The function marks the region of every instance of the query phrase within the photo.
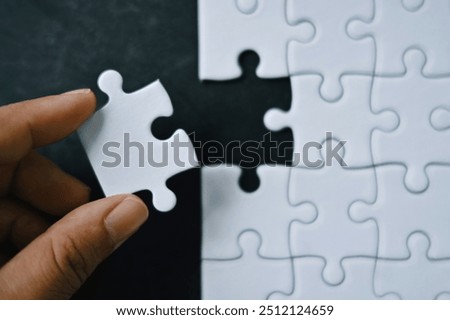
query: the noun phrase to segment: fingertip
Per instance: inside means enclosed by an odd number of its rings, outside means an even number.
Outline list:
[[[81,285],[100,263],[134,233],[138,230],[147,218],[148,211],[144,203],[136,196],[128,194],[109,197],[89,203],[76,209],[50,227],[47,231],[35,240],[5,265],[0,271],[0,298],[41,299],[60,299],[70,297]]]
[[[54,95],[16,103],[0,108],[0,120],[3,126],[0,136],[0,163],[9,163],[20,160],[20,158],[26,155],[31,149],[36,148],[61,140],[79,128],[92,114],[95,110],[96,106],[96,98],[94,93],[89,89],[82,89],[66,94]]]
[[[88,116],[92,115],[95,112],[97,101],[95,93],[90,89],[86,89],[88,90],[86,92],[82,94],[83,97],[86,101],[86,110],[88,114]]]
[[[127,195],[122,195],[123,200],[114,207],[114,209],[109,212],[104,221],[106,229],[107,229],[111,237],[114,241],[116,248],[132,235],[147,221],[149,212],[147,207],[141,199],[134,195],[131,194]]]
[[[84,89],[79,89],[63,93],[58,96],[69,102],[71,102],[66,104],[66,105],[73,109],[79,116],[79,121],[77,121],[77,124],[81,125],[81,123],[88,119],[94,112],[96,108],[96,97],[94,92],[91,89],[88,88]]]
[[[148,207],[142,199],[137,196],[133,194],[119,194],[100,199],[86,204],[87,205],[94,205],[100,210],[107,212],[111,212],[123,202],[126,200],[134,201],[135,205],[139,207],[139,210],[142,210],[147,216],[149,213]]]
[[[92,90],[88,88],[84,88],[82,89],[78,89],[66,92],[61,94],[62,95],[82,95],[89,94],[91,91]]]
[[[145,217],[144,221],[148,219],[149,213],[149,209],[148,207],[142,199],[134,194],[120,194],[122,195],[112,196],[115,197],[119,197],[121,200],[118,201],[116,207],[117,207],[126,202],[130,202],[129,205],[133,207],[133,210],[138,212],[138,213],[141,217]]]
[[[148,213],[149,212],[148,207],[143,200],[139,197],[133,194],[127,194],[125,200],[130,200],[135,201]]]

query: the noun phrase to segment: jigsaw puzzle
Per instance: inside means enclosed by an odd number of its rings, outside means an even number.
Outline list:
[[[151,124],[157,117],[167,117],[173,114],[173,108],[169,97],[159,80],[133,93],[125,93],[122,88],[122,77],[117,71],[109,70],[101,74],[98,80],[99,88],[108,95],[109,99],[108,103],[91,117],[78,131],[79,136],[98,179],[106,196],[143,190],[151,190],[153,197],[153,204],[158,211],[169,211],[176,205],[176,198],[173,192],[166,187],[166,180],[176,174],[194,167],[198,165],[196,155],[188,135],[182,130],[177,130],[169,139],[162,141],[155,138],[151,132]]]
[[[447,146],[450,138],[450,0],[198,0],[199,46],[199,76],[201,80],[229,80],[240,76],[239,55],[246,50],[254,50],[261,59],[256,74],[264,78],[290,77],[293,96],[290,111],[269,110],[262,120],[269,130],[292,129],[294,157],[292,167],[260,165],[257,171],[261,184],[255,192],[246,193],[239,187],[240,167],[229,165],[202,168],[202,298],[207,299],[443,299],[450,297],[450,150]],[[151,124],[156,118],[170,116],[173,111],[169,96],[158,81],[132,93],[123,92],[121,74],[110,70],[99,76],[99,88],[109,96],[109,102],[79,129],[79,135],[101,185],[106,195],[144,190],[152,191],[154,205],[160,212],[174,208],[176,197],[166,186],[166,180],[178,173],[199,165],[187,133],[179,129],[166,141],[156,140],[151,131]],[[341,145],[343,161],[325,162],[313,167],[295,161],[298,155],[304,155],[307,143],[313,143],[323,160],[328,158],[329,146]]]
[[[199,0],[200,78],[219,80],[240,76],[237,57],[244,50],[253,48],[262,59],[256,74],[261,77],[290,76],[293,97],[290,110],[271,109],[262,120],[269,130],[292,129],[294,156],[292,169],[282,166],[258,168],[262,186],[255,192],[247,195],[238,185],[240,170],[236,167],[202,168],[203,238],[203,265],[202,278],[203,298],[338,299],[445,299],[450,297],[450,150],[447,146],[450,138],[450,0],[288,0],[284,1],[254,0]],[[348,166],[343,167],[336,162],[311,168],[305,162],[297,163],[297,156],[305,153],[304,146],[312,142],[325,160],[328,144],[341,143],[344,147],[340,155]],[[254,246],[241,253],[247,238],[241,237],[253,231]],[[275,270],[287,273],[281,277]]]

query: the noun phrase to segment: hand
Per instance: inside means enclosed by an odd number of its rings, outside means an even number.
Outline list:
[[[101,261],[109,255],[140,227],[148,217],[148,212],[144,203],[134,195],[120,195],[88,203],[90,189],[77,179],[68,175],[33,149],[58,141],[77,129],[94,112],[96,101],[95,96],[90,90],[86,89],[14,104],[0,108],[0,245],[9,242],[21,251],[7,262],[8,258],[0,255],[0,299],[56,299],[67,298],[74,294]],[[51,226],[46,219],[49,215],[62,218]]]

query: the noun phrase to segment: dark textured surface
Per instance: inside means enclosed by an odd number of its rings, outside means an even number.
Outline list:
[[[1,0],[0,8],[0,105],[8,103],[83,87],[92,87],[97,94],[100,107],[106,100],[106,96],[97,90],[96,78],[105,69],[116,69],[124,76],[124,91],[132,91],[159,78],[171,96],[175,112],[174,117],[156,120],[152,129],[157,138],[168,138],[176,128],[183,128],[189,133],[195,132],[196,139],[203,144],[210,139],[224,143],[235,141],[260,141],[266,132],[262,121],[264,113],[270,108],[276,106],[288,109],[290,101],[290,88],[288,79],[270,80],[257,79],[253,73],[259,59],[253,53],[241,56],[245,76],[238,80],[217,83],[213,82],[200,83],[197,77],[197,8],[195,0],[13,0]],[[100,267],[75,298],[122,299],[187,299],[200,297],[200,234],[201,226],[199,170],[190,170],[171,179],[168,185],[176,192],[178,199],[177,207],[171,213],[161,214],[152,209],[151,217],[143,228]],[[77,137],[73,136],[59,143],[41,150],[64,169],[93,187],[93,198],[101,197],[102,193]],[[258,184],[253,171],[246,171],[241,182],[246,189],[255,189]],[[272,136],[278,140],[291,140],[290,132],[285,131]],[[205,152],[198,150],[203,163],[208,163]],[[237,155],[232,162],[237,163],[243,158]],[[143,194],[150,204],[149,194]],[[242,164],[249,167],[255,163]]]

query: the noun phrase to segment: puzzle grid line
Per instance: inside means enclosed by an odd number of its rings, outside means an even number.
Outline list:
[[[278,52],[262,52],[275,35],[266,33],[261,46],[245,47],[246,34],[235,32],[242,26],[234,15],[232,19],[222,14],[220,22],[213,18],[207,30],[204,21],[210,13],[214,13],[216,1],[199,0],[200,78],[218,80],[222,67],[232,65],[236,71],[239,53],[248,49],[254,49],[261,58],[256,74],[263,78],[281,74],[291,77],[293,99],[290,111],[269,111],[264,118],[265,125],[273,131],[290,126],[294,135],[294,148],[303,141],[308,141],[297,120],[322,120],[327,114],[322,110],[337,105],[349,95],[342,108],[351,116],[362,107],[344,108],[355,101],[350,89],[364,85],[354,79],[370,78],[365,113],[354,117],[365,125],[357,129],[349,128],[348,118],[339,124],[336,115],[328,117],[323,127],[347,134],[349,143],[364,134],[366,139],[357,140],[354,152],[346,152],[343,158],[351,163],[346,172],[335,167],[318,169],[290,168],[286,181],[277,183],[280,188],[287,187],[284,199],[278,194],[270,199],[277,205],[287,203],[294,208],[315,212],[315,218],[308,221],[293,219],[283,227],[268,225],[249,219],[232,244],[216,236],[233,229],[239,209],[252,206],[265,217],[277,214],[284,217],[285,212],[268,207],[266,191],[257,190],[253,204],[244,204],[249,197],[240,190],[236,180],[238,168],[202,168],[203,245],[202,250],[202,294],[205,299],[235,298],[272,299],[423,299],[448,298],[450,287],[445,275],[450,274],[450,241],[445,232],[450,226],[450,203],[445,195],[450,186],[450,154],[444,147],[449,140],[450,114],[449,110],[450,60],[450,37],[445,38],[450,16],[450,2],[446,0],[348,0],[337,2],[329,0],[315,0],[316,7],[308,0],[286,0],[286,25],[311,24],[314,31],[311,48],[304,33],[300,43],[282,34],[277,36],[286,39],[284,58],[289,68],[274,72],[268,57],[284,59]],[[372,41],[373,51],[359,47],[360,52],[367,50],[368,55],[347,55],[351,42],[334,42],[329,34],[325,45],[320,43],[322,14],[334,23],[345,26],[345,35],[355,41]],[[267,5],[274,5],[275,0],[221,0],[221,6],[239,4],[247,8],[240,18],[250,24],[249,20],[264,17],[267,31],[272,22],[269,15],[257,15]],[[273,264],[273,249],[261,232],[280,242],[287,234],[289,255],[283,264]],[[380,123],[391,122],[382,132],[379,125],[366,122],[367,115],[375,116],[390,111],[391,121],[387,115]],[[264,166],[258,173],[262,184],[286,168],[269,169]],[[253,261],[246,256],[247,241],[255,231],[261,243],[253,247]],[[426,152],[410,162],[412,150],[394,152],[407,143]],[[223,247],[234,247],[234,261],[225,261]],[[229,42],[220,40],[221,31],[242,38]],[[311,110],[304,116],[293,117],[290,112],[305,112],[309,105]],[[216,70],[210,60],[222,61],[228,61]],[[358,73],[342,67],[356,62]],[[384,147],[392,137],[398,140],[390,149]],[[401,222],[407,218],[407,229],[401,231]],[[275,288],[264,283],[272,283],[275,278],[280,284]],[[402,220],[396,212],[412,214]],[[364,147],[368,151],[359,159],[358,152]],[[334,31],[341,30],[329,25],[322,28]],[[402,104],[401,98],[408,100],[413,107]],[[393,195],[400,195],[403,201],[393,201]],[[325,142],[318,133],[313,141]],[[304,69],[314,64],[320,71]],[[365,69],[370,59],[374,60],[370,70]],[[234,220],[228,220],[226,213],[233,212]],[[340,56],[333,56],[339,49],[346,51]],[[323,189],[327,189],[328,198],[322,199]],[[363,13],[346,15],[356,9]],[[422,138],[415,144],[411,143],[412,138]],[[304,16],[309,10],[317,16]],[[374,178],[364,177],[371,170]],[[392,123],[392,115],[397,117],[398,123]],[[351,168],[367,167],[358,172]],[[394,236],[400,229],[403,237]],[[368,26],[375,26],[373,30],[363,30]],[[318,53],[313,50],[314,45],[319,46]],[[223,81],[231,76],[223,73]],[[359,195],[352,199],[345,199],[350,195]],[[221,184],[214,189],[214,180]],[[336,228],[341,222],[349,225]],[[385,156],[394,153],[394,159]]]

